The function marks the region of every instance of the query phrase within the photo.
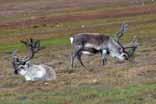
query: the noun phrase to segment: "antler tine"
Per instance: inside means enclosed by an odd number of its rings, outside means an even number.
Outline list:
[[[22,40],[19,42],[23,43],[27,48],[27,42]]]
[[[138,47],[139,45],[138,41],[136,37],[137,36],[133,37],[132,41],[130,42],[129,46],[123,47],[126,49],[130,49],[128,50],[129,56],[130,57],[131,57],[135,54],[134,53]]]
[[[128,45],[124,47],[125,49],[128,48],[132,48],[136,47],[136,49],[139,45],[138,40],[135,35],[132,40],[129,44],[130,45]]]
[[[128,31],[128,24],[122,23],[120,27],[120,31],[116,33],[117,42],[118,40],[119,42],[119,40],[124,34],[124,33]]]
[[[40,41],[39,40],[35,40],[31,38],[29,40],[23,41],[22,39],[21,43],[23,43],[26,47],[32,49],[30,50],[35,51],[39,49],[40,49]]]
[[[30,49],[31,45],[32,41],[31,43],[32,40],[30,39],[29,41],[28,39],[24,41],[24,40],[19,41],[24,44],[27,48],[29,47]]]
[[[127,32],[128,30],[128,24],[122,23],[121,26],[120,31],[123,32]]]
[[[41,40],[36,40],[35,46],[36,46],[37,51],[41,50],[40,41]]]
[[[132,42],[133,46],[134,46],[138,47],[139,45],[139,44],[138,40],[136,36],[134,36]]]
[[[35,53],[39,51],[41,47],[40,46],[40,41],[38,40],[33,40],[32,42],[32,46],[31,47],[33,52],[35,52]]]

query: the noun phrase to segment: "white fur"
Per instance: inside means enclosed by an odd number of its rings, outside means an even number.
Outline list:
[[[118,52],[121,50],[117,50],[121,47],[114,39],[111,38],[110,43],[109,42],[108,46],[110,50],[110,55],[111,57],[115,57],[116,58],[120,60],[118,61],[124,61],[125,59],[124,54],[126,53],[122,53]]]
[[[25,76],[27,72],[28,71],[23,70],[20,70],[19,73],[20,75]]]
[[[103,51],[102,49],[102,54],[107,54],[107,50],[105,48]]]
[[[125,60],[124,53],[120,54],[111,52],[110,55],[113,57],[115,57],[119,59],[119,61],[124,61]]]
[[[43,80],[55,80],[56,79],[56,75],[55,71],[51,68],[49,66],[40,64],[41,65],[33,65],[35,64],[31,65],[28,67],[28,65],[24,65],[24,69],[19,70],[19,74],[23,76],[24,76],[25,80],[28,81]]]
[[[42,77],[46,74],[46,70],[44,69],[45,68],[40,65],[37,67],[41,70],[37,71],[37,75],[36,73],[37,77]]]
[[[83,54],[89,55],[92,54],[88,51],[82,51]]]
[[[101,48],[102,47],[89,43],[87,43],[86,45],[85,43],[85,47],[92,48],[96,48],[94,49],[100,50]]]
[[[70,41],[72,45],[73,44],[74,38],[72,37],[70,37]]]

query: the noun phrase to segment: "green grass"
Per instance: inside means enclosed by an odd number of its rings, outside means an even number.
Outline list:
[[[45,47],[53,45],[53,46],[64,45],[68,45],[70,42],[69,37],[65,37],[61,38],[55,38],[44,40],[41,41],[41,45]],[[23,44],[22,44],[18,42],[19,43],[9,44],[1,44],[0,47],[0,52],[8,52],[12,51],[16,49],[23,50],[24,49]]]
[[[56,45],[66,45],[70,43],[69,37],[63,37],[65,38],[61,38],[51,39],[45,40],[42,42],[40,43],[43,44],[43,46]]]
[[[12,51],[16,49],[21,49],[22,48],[22,44],[16,43],[14,44],[1,44],[0,47],[0,52],[3,52]]]
[[[129,85],[128,87],[124,88],[104,88],[104,86],[100,85],[87,85],[81,86],[74,88],[68,87],[63,90],[61,90],[55,91],[53,88],[53,91],[46,91],[24,92],[24,91],[21,93],[10,93],[12,92],[2,93],[0,95],[0,102],[4,104],[39,104],[37,103],[44,104],[88,104],[155,104],[156,102],[156,84],[145,84],[143,85]]]

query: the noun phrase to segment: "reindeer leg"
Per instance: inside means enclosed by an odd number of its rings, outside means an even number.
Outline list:
[[[104,66],[107,60],[107,57],[108,51],[109,50],[105,49],[104,50],[103,49],[101,53],[102,57],[102,63]]]
[[[104,66],[107,61],[107,59],[104,55],[102,58],[102,63]]]
[[[82,61],[81,58],[82,55],[81,50],[80,50],[77,56],[77,58],[82,66],[85,67],[85,66]]]
[[[75,51],[71,58],[71,64],[73,68],[73,66],[75,57],[77,57],[77,58],[82,66],[84,66],[84,65],[81,59],[81,52],[83,48],[79,48],[79,49]]]
[[[104,55],[103,53],[102,58],[102,63],[104,66],[107,61],[107,55]]]
[[[71,57],[71,65],[73,69],[74,60],[76,56],[76,52],[74,52]]]

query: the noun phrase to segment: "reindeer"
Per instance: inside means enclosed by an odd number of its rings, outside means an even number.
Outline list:
[[[70,38],[71,43],[74,49],[74,51],[71,58],[71,66],[73,67],[75,57],[76,58],[77,58],[81,65],[85,67],[81,59],[81,57],[83,54],[92,55],[100,53],[102,57],[102,61],[103,65],[106,63],[108,55],[116,58],[120,61],[128,60],[134,53],[137,47],[137,45],[136,44],[131,44],[133,45],[125,47],[120,43],[120,39],[127,30],[129,25],[123,24],[122,23],[120,31],[117,34],[116,32],[116,37],[114,38],[110,36],[105,35],[98,33],[82,33],[76,34],[71,37]],[[136,41],[132,42],[134,43]],[[128,49],[130,50],[127,50]]]
[[[52,69],[54,68],[52,68],[47,65],[43,64],[35,65],[37,64],[33,64],[29,61],[34,57],[35,54],[41,50],[40,43],[40,41],[38,40],[29,39],[31,40],[21,41],[21,43],[23,43],[29,50],[29,55],[25,57],[21,58],[20,59],[17,55],[16,56],[17,50],[14,51],[12,55],[12,60],[13,58],[12,64],[14,69],[14,73],[19,75],[24,76],[24,77],[26,81],[30,81],[43,80],[43,81],[54,80],[56,79],[56,72]]]

